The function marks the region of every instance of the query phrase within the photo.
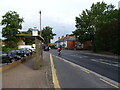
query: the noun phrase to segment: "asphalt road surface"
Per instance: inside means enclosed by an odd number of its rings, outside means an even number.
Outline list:
[[[97,56],[91,55],[89,54],[88,56],[87,52],[83,51],[78,51],[66,50],[62,50],[61,56],[58,56],[57,54],[57,50],[51,50],[48,52],[52,53],[55,66],[59,82],[61,87],[64,88],[117,88],[118,86],[119,79],[118,75],[120,72],[120,68],[118,64],[118,59],[109,58]]]

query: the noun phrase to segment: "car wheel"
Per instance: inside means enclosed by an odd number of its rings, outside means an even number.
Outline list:
[[[24,58],[25,57],[28,55],[24,54]]]
[[[15,59],[11,59],[12,63],[13,62],[17,61]]]

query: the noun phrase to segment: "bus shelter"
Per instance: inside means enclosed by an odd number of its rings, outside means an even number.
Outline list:
[[[36,50],[35,60],[33,64],[33,69],[38,70],[42,65],[43,56],[42,53],[42,42],[44,41],[43,37],[39,36],[40,35],[36,36],[25,34],[18,34],[15,36],[20,37],[27,38],[33,40],[35,40]]]

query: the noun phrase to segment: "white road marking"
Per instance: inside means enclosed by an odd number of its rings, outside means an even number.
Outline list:
[[[100,61],[104,61],[112,63],[118,64],[118,62],[106,60],[107,59],[99,59]]]
[[[87,56],[82,56],[85,57],[89,57]]]
[[[84,58],[82,56],[72,55],[69,56],[73,56],[79,58]]]
[[[74,56],[78,58],[85,58],[89,56],[83,56],[85,55],[79,56],[75,55],[71,55],[69,56]]]
[[[112,58],[117,59],[119,58],[119,56],[115,56],[105,55],[92,53],[93,54],[89,53],[85,53],[83,54],[89,55],[100,56]]]
[[[101,63],[106,64],[111,66],[120,67],[118,64],[114,64],[108,63],[104,61],[101,61],[101,59],[99,60],[93,59],[89,59],[92,61]]]
[[[91,73],[99,77],[99,78],[103,78],[104,79],[117,86],[119,86],[120,84],[120,83],[117,82],[111,79],[101,75],[97,73],[86,68],[71,62],[67,60],[57,56],[53,55],[54,56],[57,58],[58,58],[64,61],[65,62],[66,62],[75,67],[77,67],[81,69],[83,69],[89,72],[90,73]]]
[[[89,59],[92,61],[99,62],[95,59]]]

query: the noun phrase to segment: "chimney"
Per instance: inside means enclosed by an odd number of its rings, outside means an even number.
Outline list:
[[[58,40],[60,40],[60,37],[58,37]]]
[[[62,36],[62,39],[64,39],[64,36]]]
[[[66,38],[69,38],[69,35],[67,33]]]

